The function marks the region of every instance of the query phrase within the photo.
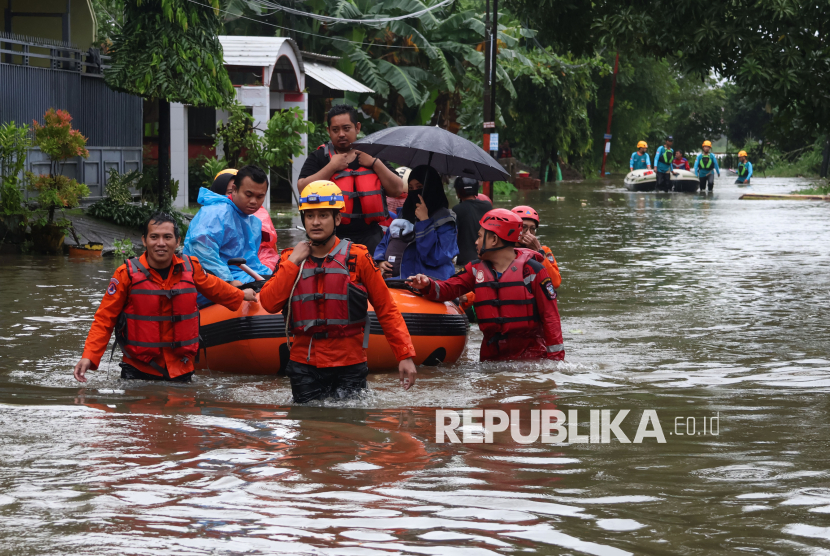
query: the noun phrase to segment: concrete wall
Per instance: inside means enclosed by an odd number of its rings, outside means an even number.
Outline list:
[[[70,30],[69,37],[64,37],[62,19],[58,17],[13,17],[11,21],[11,30],[6,28],[5,9],[10,8],[15,12],[44,13],[66,13],[67,0],[0,0],[0,31],[9,31],[17,34],[54,40],[70,42],[82,50],[87,50],[94,43],[97,25],[90,0],[69,0]],[[44,62],[32,61],[32,65],[40,65]]]
[[[180,103],[171,103],[170,110],[171,139],[170,146],[171,170],[171,178],[179,181],[178,195],[173,201],[173,205],[177,207],[187,207],[189,203],[188,196],[188,125],[187,106]]]

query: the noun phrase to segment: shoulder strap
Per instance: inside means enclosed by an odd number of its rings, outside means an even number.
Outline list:
[[[144,275],[145,279],[150,280],[151,278],[150,274],[147,268],[142,265],[138,257],[134,257],[127,260],[127,264],[129,269],[133,271],[139,271]]]
[[[192,262],[190,256],[186,255],[182,256],[184,269],[188,272],[193,272],[193,267]]]

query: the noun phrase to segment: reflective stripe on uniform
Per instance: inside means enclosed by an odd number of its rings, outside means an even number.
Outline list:
[[[318,274],[349,274],[349,271],[347,269],[339,268],[316,267],[310,269],[304,268],[302,274],[302,278],[305,279]]]
[[[177,322],[199,317],[199,311],[186,315],[160,316],[146,316],[142,315],[124,314],[127,319],[144,321]]]
[[[547,353],[553,353],[561,351],[565,350],[564,349],[564,345],[562,344],[559,344],[555,345],[547,346],[546,349]]]
[[[348,294],[333,294],[315,293],[310,294],[304,294],[296,295],[291,298],[291,301],[298,301],[303,302],[312,300],[316,301],[321,299],[344,300],[348,299]]]

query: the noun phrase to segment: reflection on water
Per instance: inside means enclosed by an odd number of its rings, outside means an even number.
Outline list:
[[[300,407],[290,405],[290,390],[284,378],[202,374],[193,385],[132,384],[119,380],[115,362],[107,364],[81,389],[70,376],[96,306],[116,264],[114,260],[78,261],[56,257],[5,257],[0,260],[0,340],[0,532],[2,553],[167,554],[257,553],[318,554],[500,554],[534,551],[545,554],[821,554],[830,551],[827,394],[830,386],[827,346],[830,204],[737,200],[742,191],[723,178],[712,195],[631,194],[614,182],[550,185],[542,192],[524,192],[498,205],[529,204],[541,209],[541,236],[555,251],[565,280],[559,294],[567,352],[567,363],[478,364],[478,330],[456,366],[421,369],[415,390],[403,393],[394,374],[370,376],[371,393],[355,401]],[[509,435],[496,435],[494,444],[435,443],[435,409],[473,408],[517,410],[526,417],[531,409],[578,410],[581,433],[588,434],[590,409],[657,410],[667,444],[516,444]],[[683,434],[687,420],[719,415],[719,435]],[[794,180],[757,180],[753,191],[789,192]],[[281,247],[297,240],[283,237]]]

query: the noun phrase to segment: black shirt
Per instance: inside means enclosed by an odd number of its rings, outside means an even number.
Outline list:
[[[379,223],[366,224],[364,220],[352,219],[349,224],[342,224],[337,227],[336,233],[339,238],[350,238],[356,243],[364,244],[362,240],[368,237],[375,236],[382,233]],[[315,174],[321,170],[329,163],[330,159],[325,153],[324,148],[319,148],[309,154],[299,174],[299,179],[303,179]],[[359,198],[354,198],[352,212],[357,213],[361,212],[361,206]],[[357,158],[347,167],[351,170],[356,170],[360,167]],[[394,171],[392,167],[384,161],[382,161],[390,170]]]
[[[457,216],[457,237],[459,252],[456,260],[458,265],[464,266],[469,262],[478,258],[475,243],[477,239],[480,226],[479,222],[485,213],[493,209],[491,202],[474,199],[464,201],[454,206],[452,210]]]

